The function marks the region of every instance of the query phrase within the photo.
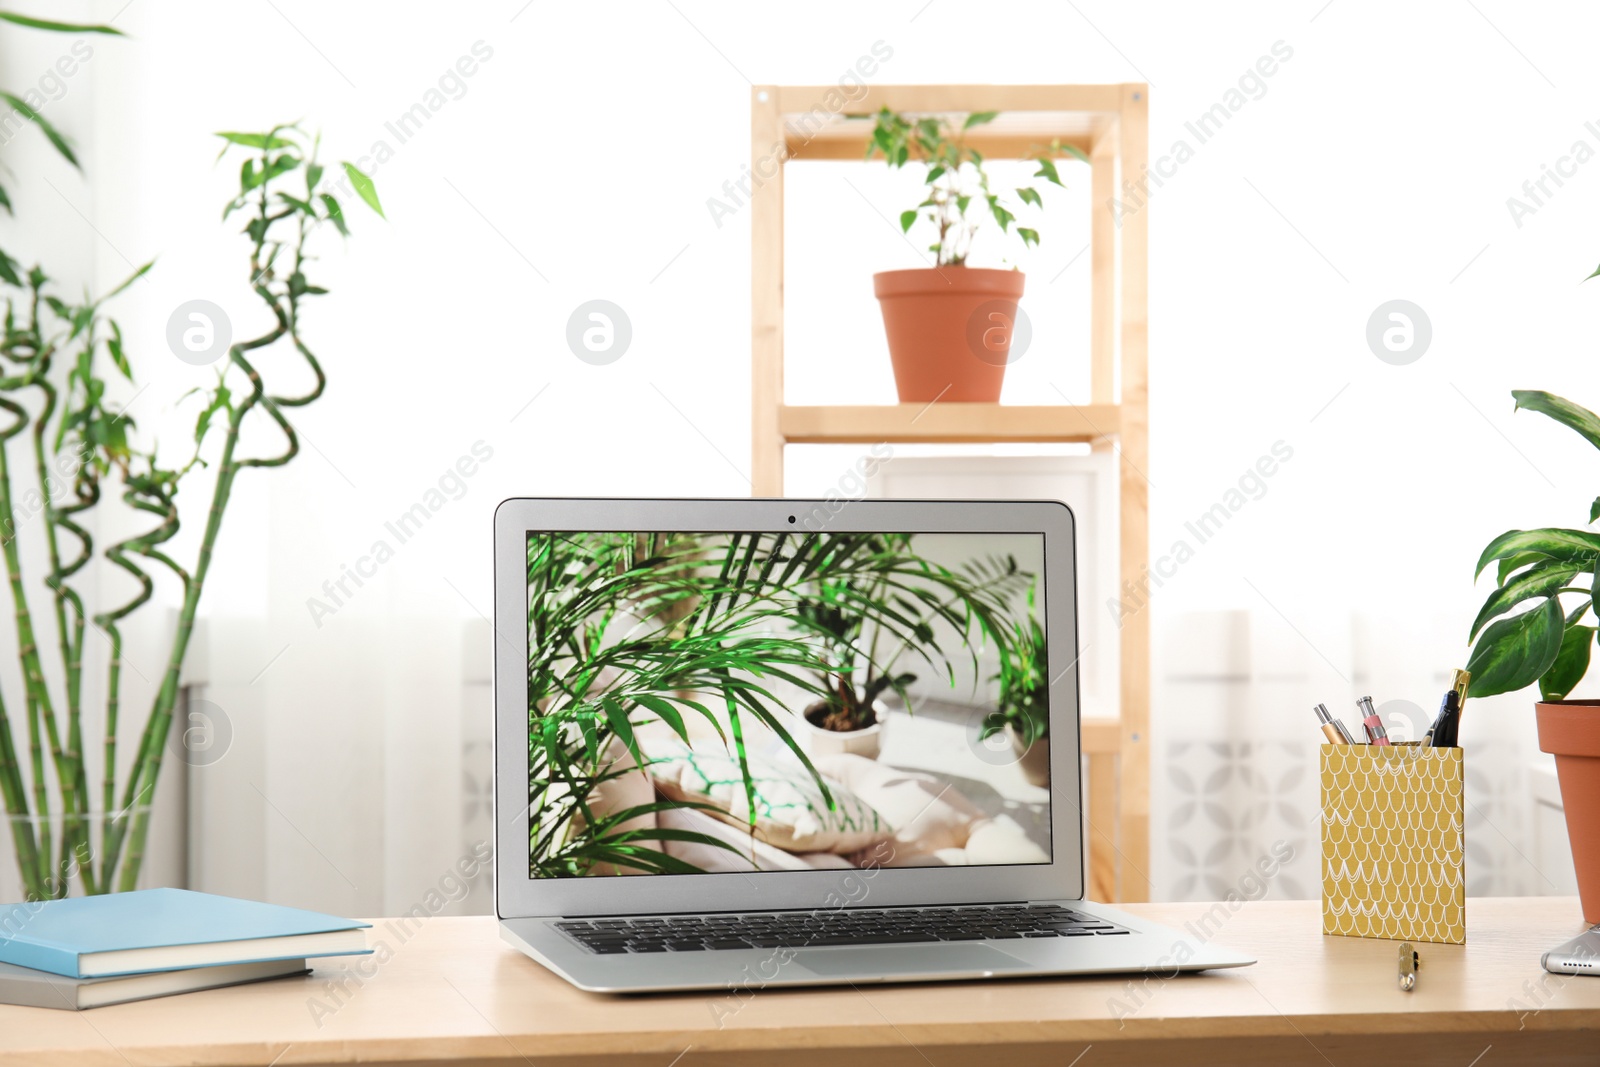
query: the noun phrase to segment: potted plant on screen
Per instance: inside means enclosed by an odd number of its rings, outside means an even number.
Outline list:
[[[1598,627],[1585,619],[1596,613],[1595,597],[1600,594],[1600,533],[1588,530],[1547,528],[1509,531],[1492,540],[1479,558],[1477,574],[1497,563],[1495,587],[1472,625],[1471,638],[1476,640],[1467,669],[1471,672],[1470,695],[1483,696],[1516,691],[1538,682],[1541,699],[1535,706],[1541,750],[1554,754],[1585,921],[1600,924],[1600,701],[1565,699],[1587,674]],[[1565,399],[1542,391],[1513,391],[1517,408],[1540,412],[1575,431],[1596,448],[1600,448],[1600,416]],[[1589,524],[1600,520],[1599,496],[1589,506]]]
[[[878,112],[866,158],[881,156],[894,170],[915,162],[923,167],[924,200],[899,215],[903,233],[918,225],[929,234],[933,267],[875,273],[874,287],[882,311],[900,402],[998,402],[1011,347],[1012,328],[1026,279],[1020,271],[971,267],[966,264],[975,236],[986,219],[992,219],[1004,233],[1013,234],[1026,246],[1040,244],[1038,230],[1016,224],[1018,211],[1044,206],[1038,189],[1030,185],[1003,191],[991,185],[982,154],[965,143],[967,131],[994,121],[999,112],[972,112],[956,127],[947,116],[910,117],[884,108]],[[1057,141],[1033,154],[1037,178],[1062,186],[1055,159],[1067,156],[1088,161],[1081,149]]]
[[[958,572],[916,554],[909,534],[873,534],[842,545],[838,566],[821,570],[801,594],[794,613],[794,626],[819,641],[826,666],[815,674],[824,695],[808,704],[802,712],[810,751],[816,756],[849,753],[876,759],[881,750],[884,710],[880,699],[892,691],[907,708],[911,704],[907,688],[919,677],[901,666],[907,658],[945,676],[954,686],[954,658],[939,636],[940,625],[963,644],[964,656],[976,671],[981,647],[994,644],[1003,654],[1012,629],[1007,623],[1010,600],[1031,577],[1010,556],[970,561]]]
[[[1035,587],[1030,586],[1027,596],[1027,619],[1013,622],[1011,640],[1000,649],[1000,670],[991,679],[998,683],[996,710],[984,718],[980,741],[1003,733],[1008,737],[1026,780],[1034,786],[1049,787],[1049,739],[1048,698],[1049,680],[1044,632],[1035,610]]]

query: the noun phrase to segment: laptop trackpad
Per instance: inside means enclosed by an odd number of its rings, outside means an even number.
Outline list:
[[[993,948],[983,945],[952,943],[909,944],[802,950],[796,952],[792,961],[821,976],[829,978],[902,974],[944,974],[981,975],[1030,969],[1033,965]]]

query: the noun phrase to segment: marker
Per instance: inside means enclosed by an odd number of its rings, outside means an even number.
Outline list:
[[[1390,742],[1379,716],[1374,707],[1370,696],[1364,696],[1357,701],[1358,709],[1362,716],[1362,722],[1371,745],[1389,746]]]
[[[1457,669],[1452,672],[1452,687],[1458,695],[1458,714],[1464,713],[1471,676],[1467,670]]]
[[[1430,732],[1432,747],[1457,747],[1460,716],[1460,708],[1457,690],[1451,689],[1446,691],[1441,702],[1441,708]]]
[[[1331,714],[1323,704],[1318,704],[1313,709],[1324,735],[1329,743],[1351,745],[1356,744],[1355,740],[1341,720]]]

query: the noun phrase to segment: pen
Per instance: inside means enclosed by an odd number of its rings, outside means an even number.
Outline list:
[[[1452,688],[1456,691],[1458,698],[1458,715],[1464,712],[1471,676],[1468,671],[1461,669],[1455,669],[1452,675]]]
[[[1341,720],[1331,714],[1324,704],[1318,704],[1313,709],[1324,735],[1331,744],[1356,744],[1355,740]]]
[[[1430,732],[1432,747],[1457,747],[1460,707],[1457,690],[1451,689],[1446,691],[1441,702],[1441,708]]]
[[[1389,746],[1390,742],[1383,726],[1382,721],[1374,707],[1370,696],[1363,696],[1357,701],[1358,709],[1362,716],[1363,725],[1370,743],[1374,745]]]

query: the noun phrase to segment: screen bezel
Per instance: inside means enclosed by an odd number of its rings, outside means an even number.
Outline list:
[[[1065,504],[1052,501],[926,501],[896,500],[511,498],[499,504],[494,516],[495,898],[498,917],[829,908],[846,899],[855,907],[1034,899],[1083,899],[1083,875],[1076,583],[1074,516]],[[526,545],[529,533],[582,531],[791,532],[830,532],[1042,534],[1045,565],[1040,594],[1052,680],[1050,694],[1051,863],[952,867],[533,879],[527,875],[528,840]]]

